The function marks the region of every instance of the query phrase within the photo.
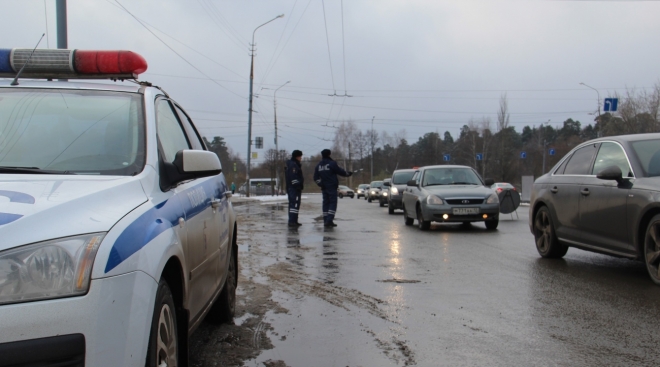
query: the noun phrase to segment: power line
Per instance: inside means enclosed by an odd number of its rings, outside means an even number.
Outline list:
[[[334,82],[334,75],[332,65],[331,55],[330,48],[329,37],[327,23],[325,9],[324,0],[322,0],[322,5],[324,21],[326,37],[328,52],[329,61],[330,67],[333,89],[336,93],[336,90]]]
[[[157,35],[152,31],[134,15],[119,2],[119,0],[114,0],[119,5],[130,15],[148,31],[174,53],[196,70],[203,75],[213,82],[217,85],[231,93],[243,99],[248,99],[234,92],[222,85],[216,82],[207,75],[193,64],[176,51]]]

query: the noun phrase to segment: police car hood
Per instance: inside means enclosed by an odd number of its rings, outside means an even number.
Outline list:
[[[147,200],[145,193],[139,181],[134,177],[100,176],[88,176],[14,175],[2,174],[0,180],[0,251],[13,247],[51,239],[88,233],[107,231],[126,214]]]

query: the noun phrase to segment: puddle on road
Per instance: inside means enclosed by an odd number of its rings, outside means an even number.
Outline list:
[[[291,246],[306,245],[316,243],[326,242],[335,240],[334,238],[326,236],[314,235],[298,239],[298,238],[289,237],[287,240],[287,245]]]

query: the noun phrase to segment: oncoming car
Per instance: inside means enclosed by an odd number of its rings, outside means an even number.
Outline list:
[[[415,169],[403,169],[394,171],[392,177],[391,182],[387,185],[389,194],[388,197],[388,214],[394,214],[394,209],[403,209],[402,201],[403,193],[406,189],[407,183],[412,177],[415,172]]]
[[[339,185],[338,188],[338,197],[340,198],[344,198],[342,197],[347,196],[351,198],[354,198],[354,191],[348,187],[343,185]]]
[[[369,186],[368,184],[360,184],[356,190],[355,190],[357,198],[359,199],[361,197],[365,197],[366,200],[366,193]]]
[[[383,181],[372,181],[369,186],[369,188],[367,192],[367,200],[368,202],[372,202],[374,200],[379,200],[381,191],[383,188]]]
[[[403,195],[403,202],[404,220],[406,225],[412,225],[414,220],[417,219],[419,228],[423,230],[429,229],[431,222],[451,222],[468,223],[480,221],[485,223],[487,229],[492,230],[497,228],[499,221],[499,200],[497,194],[487,186],[493,185],[493,179],[482,181],[481,177],[471,167],[452,165],[443,165],[441,166],[427,166],[419,168],[408,183]]]
[[[208,150],[187,113],[161,89],[146,82],[127,84],[83,82],[75,79],[134,79],[148,67],[140,55],[126,51],[38,50],[28,59],[32,50],[0,49],[0,77],[11,78],[26,63],[22,76],[39,80],[0,81],[0,260],[0,365],[25,366],[160,366],[187,365],[187,337],[207,315],[215,321],[230,321],[234,316],[237,280],[237,226],[228,188],[217,155]],[[48,81],[66,77],[69,81]]]
[[[387,178],[383,180],[383,185],[380,192],[379,199],[379,205],[380,207],[384,207],[384,205],[388,203],[389,191],[389,187],[391,184],[391,178]]]
[[[644,262],[648,273],[653,282],[660,285],[660,133],[604,137],[586,142],[573,149],[548,173],[538,178],[534,183],[531,195],[529,225],[534,236],[537,250],[543,258],[562,258],[571,247]]]

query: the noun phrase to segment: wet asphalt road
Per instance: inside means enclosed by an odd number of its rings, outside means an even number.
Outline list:
[[[250,344],[261,348],[252,358],[241,361],[248,366],[591,366],[597,365],[626,366],[656,364],[659,344],[660,288],[651,283],[642,263],[571,249],[563,260],[542,260],[537,253],[528,225],[527,207],[518,208],[519,219],[501,215],[498,231],[487,231],[481,222],[466,228],[456,225],[432,225],[431,231],[421,231],[415,226],[405,226],[401,210],[390,216],[387,209],[361,199],[340,198],[335,229],[326,229],[321,225],[320,195],[306,195],[301,212],[302,227],[293,231],[286,227],[286,204],[237,203],[236,210],[241,216],[239,243],[242,281],[239,285],[239,301],[235,328],[256,316],[251,303],[263,301],[250,293],[267,287],[269,305],[258,321],[248,328],[256,334]],[[201,334],[206,338],[215,331],[208,329]]]

